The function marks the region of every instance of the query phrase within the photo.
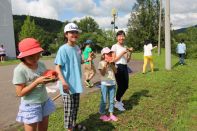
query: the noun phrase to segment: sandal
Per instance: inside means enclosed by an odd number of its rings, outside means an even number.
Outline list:
[[[74,127],[75,130],[80,131],[86,131],[87,130],[86,127],[80,124],[76,124]]]

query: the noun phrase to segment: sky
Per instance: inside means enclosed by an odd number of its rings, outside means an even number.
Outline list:
[[[12,4],[12,13],[16,15],[28,15],[46,18],[54,19],[62,21],[72,21],[76,20],[78,21],[88,16],[92,17],[99,25],[99,27],[103,29],[107,29],[112,28],[111,21],[112,21],[112,17],[111,13],[113,8],[115,8],[117,12],[116,25],[122,29],[127,27],[128,20],[130,16],[133,6],[136,0],[11,0]],[[197,0],[171,0],[171,17],[172,29],[177,29],[197,25]],[[165,0],[163,0],[163,8],[165,5]]]

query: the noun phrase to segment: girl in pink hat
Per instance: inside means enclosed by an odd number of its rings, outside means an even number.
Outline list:
[[[21,63],[14,69],[13,80],[13,84],[15,85],[16,91],[17,96],[21,97],[21,102],[19,107],[19,111],[16,120],[17,121],[25,124],[24,125],[25,131],[36,131],[37,129],[40,131],[47,131],[49,115],[56,110],[54,104],[50,98],[48,97],[47,92],[45,86],[50,80],[48,76],[43,76],[43,74],[46,70],[46,68],[44,64],[40,62],[39,63],[40,54],[43,50],[40,46],[39,42],[33,38],[27,38],[22,40],[19,44],[19,49],[20,53],[17,58],[21,59]]]
[[[103,121],[116,121],[119,119],[113,114],[114,108],[114,102],[115,90],[116,86],[115,75],[114,75],[116,72],[117,71],[115,67],[115,63],[113,62],[112,55],[112,51],[107,47],[106,47],[101,50],[101,61],[99,62],[98,69],[100,71],[101,77],[101,97],[100,108],[99,113],[101,114],[100,119]],[[110,116],[106,115],[106,110],[105,112],[106,107],[107,97],[109,98],[109,110],[109,115]]]

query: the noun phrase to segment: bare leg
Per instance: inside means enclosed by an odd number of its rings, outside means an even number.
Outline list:
[[[36,131],[37,127],[37,124],[39,123],[34,123],[32,124],[24,124],[25,131]]]
[[[48,127],[48,122],[49,116],[45,116],[42,121],[38,123],[38,131],[47,131]]]

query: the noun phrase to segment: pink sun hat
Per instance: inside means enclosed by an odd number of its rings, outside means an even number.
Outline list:
[[[101,51],[101,55],[111,53],[109,52],[113,52],[107,47],[103,48]]]
[[[40,45],[40,44],[36,39],[32,38],[27,38],[23,39],[22,41],[20,41],[18,46],[20,54],[16,57],[19,58],[21,58],[35,54],[36,54],[43,51],[43,50]]]

